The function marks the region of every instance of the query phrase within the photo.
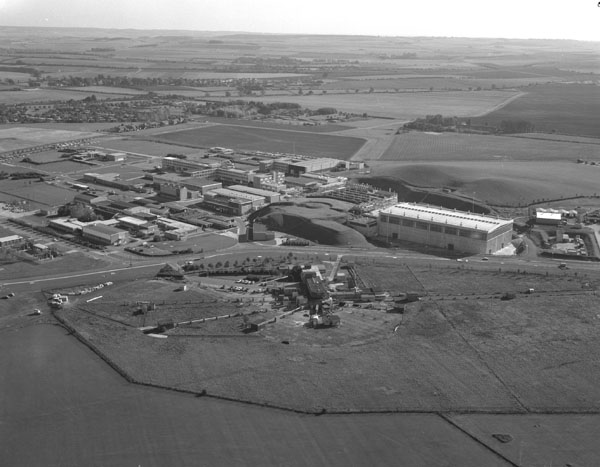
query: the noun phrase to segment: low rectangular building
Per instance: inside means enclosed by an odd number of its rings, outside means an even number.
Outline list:
[[[251,180],[252,174],[257,170],[245,170],[233,168],[227,168],[223,167],[216,170],[216,178],[220,181],[226,185],[237,184],[248,184]]]
[[[506,219],[420,204],[401,203],[380,211],[378,222],[378,236],[390,241],[399,240],[414,242],[448,250],[474,254],[492,254],[509,245],[512,239],[513,219]]]
[[[205,163],[197,161],[175,158],[177,157],[164,157],[161,163],[163,170],[186,173],[190,175],[203,177],[212,175],[216,173],[217,169],[220,165],[219,163]]]
[[[133,231],[137,231],[147,227],[149,223],[147,221],[134,217],[128,216],[118,217],[118,222],[121,227],[128,230]]]
[[[97,224],[93,225],[87,225],[82,228],[82,236],[91,242],[106,245],[112,245],[122,243],[127,237],[127,232],[123,230],[101,224]]]
[[[281,195],[277,192],[275,192],[257,188],[241,185],[233,185],[228,187],[230,191],[231,190],[242,193],[254,195],[265,198],[267,203],[272,203],[279,202]]]
[[[24,242],[24,238],[22,236],[16,235],[9,235],[11,236],[7,236],[0,238],[0,247],[6,247],[19,245]]]
[[[560,212],[548,211],[543,211],[540,210],[536,211],[535,222],[536,224],[553,225],[559,225],[562,221],[562,215]]]
[[[260,208],[266,204],[266,200],[264,196],[257,195],[246,192],[243,192],[225,188],[221,188],[213,190],[206,195],[205,198],[208,196],[213,194],[227,198],[236,199],[240,199],[252,202],[251,203],[253,208]]]
[[[205,195],[202,205],[211,210],[217,212],[228,215],[240,216],[249,213],[253,208],[253,204],[251,200],[240,197],[232,197],[219,194],[212,191]]]

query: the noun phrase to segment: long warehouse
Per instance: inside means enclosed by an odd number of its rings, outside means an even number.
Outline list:
[[[400,240],[414,242],[453,251],[476,254],[492,254],[510,244],[512,237],[512,220],[419,204],[402,203],[380,211],[378,221],[378,236],[389,241]]]

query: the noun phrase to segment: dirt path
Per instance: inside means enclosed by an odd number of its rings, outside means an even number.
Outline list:
[[[481,117],[484,116],[501,109],[513,101],[527,94],[527,92],[522,92],[507,99],[503,102],[495,106],[491,109],[485,111],[479,114],[474,115],[472,116],[473,118],[477,117]]]
[[[360,161],[379,160],[381,156],[385,153],[393,141],[397,131],[403,124],[409,122],[406,120],[392,120],[372,126],[359,128],[338,132],[336,134],[342,136],[356,137],[365,139],[366,143],[349,159],[353,161]]]

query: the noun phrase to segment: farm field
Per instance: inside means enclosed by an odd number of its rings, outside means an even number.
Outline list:
[[[69,90],[81,92],[87,92],[103,94],[132,95],[143,95],[148,93],[146,91],[132,88],[124,88],[104,86],[86,86],[84,87],[76,87],[66,88],[66,90]]]
[[[0,429],[0,437],[5,441],[0,448],[3,461],[9,465],[98,465],[117,467],[124,464],[151,466],[168,465],[196,465],[199,458],[207,465],[219,465],[225,461],[230,465],[319,465],[344,466],[361,464],[392,465],[400,461],[408,465],[442,465],[446,463],[468,467],[505,467],[504,461],[436,414],[361,415],[313,417],[182,394],[128,384],[94,354],[57,326],[39,325],[4,333],[0,345],[0,370],[12,383],[0,395],[0,402],[6,409]],[[53,407],[51,424],[47,419],[47,407]],[[560,439],[553,449],[567,449]],[[37,439],[35,450],[31,448],[31,439]],[[23,361],[21,365],[10,364],[16,360]],[[70,440],[61,450],[55,448]]]
[[[436,91],[467,91],[474,90],[479,87],[486,89],[514,88],[553,81],[562,80],[558,77],[533,76],[514,78],[473,78],[466,72],[464,76],[423,75],[389,76],[385,77],[371,76],[362,76],[358,79],[345,79],[333,80],[320,86],[320,89],[331,91],[343,91],[350,90],[354,93],[357,89],[362,92],[372,87],[377,91],[385,90],[391,92],[429,91],[432,87]]]
[[[0,200],[5,201],[26,201],[31,209],[38,209],[41,207],[45,207],[65,204],[73,199],[75,192],[39,181],[36,179],[25,179],[23,180],[2,180],[0,184]]]
[[[484,114],[518,94],[513,91],[483,91],[471,92],[450,91],[446,92],[398,93],[364,93],[355,94],[351,93],[292,96],[283,98],[275,96],[263,96],[260,100],[266,103],[281,101],[295,103],[307,108],[316,109],[323,107],[333,107],[339,111],[360,114],[366,113],[370,116],[379,116],[402,119],[411,120],[433,114],[451,115],[462,117]]]
[[[65,123],[50,122],[46,123],[28,123],[27,128],[43,130],[54,130],[69,131],[89,133],[92,132],[97,132],[94,136],[101,137],[105,135],[99,132],[104,129],[114,127],[115,123],[111,122],[93,123],[84,122],[78,123]],[[18,128],[23,126],[23,124],[6,124],[1,126],[3,130],[13,128]]]
[[[11,79],[17,83],[26,83],[30,79],[30,75],[26,73],[16,72],[10,71],[0,70],[0,80],[6,80]],[[9,88],[13,88],[15,85],[8,85]]]
[[[358,176],[359,180],[386,189],[397,189],[400,182],[423,187],[451,187],[469,198],[474,198],[493,205],[522,205],[543,200],[552,200],[580,195],[591,196],[598,193],[598,178],[600,167],[566,162],[557,162],[550,164],[539,162],[504,162],[500,160],[496,162],[479,161],[435,162],[419,163],[381,162],[377,161],[369,162],[371,173],[368,177]]]
[[[577,161],[577,159],[592,160],[600,159],[600,140],[580,143],[502,136],[447,133],[438,133],[410,132],[394,136],[391,144],[379,160],[384,161],[419,161],[500,161],[504,162],[523,161],[553,162],[560,161]]]
[[[191,130],[175,131],[168,133],[163,133],[154,137],[163,142],[171,142],[175,144],[184,144],[200,148],[206,148],[216,146],[221,146],[237,150],[258,150],[262,151],[301,154],[310,156],[327,157],[346,159],[350,157],[364,144],[365,140],[357,138],[315,133],[245,127],[234,125],[217,125],[209,127]]]
[[[579,466],[594,465],[600,456],[596,442],[600,424],[600,415],[529,415],[521,416],[499,415],[471,415],[461,414],[450,416],[450,419],[468,433],[517,464],[536,467],[566,465]],[[512,440],[508,443],[501,443],[493,434],[508,434]]]
[[[72,91],[44,88],[38,88],[36,89],[30,89],[19,91],[3,91],[0,95],[3,103],[7,105],[18,104],[29,104],[46,102],[76,100],[81,100],[94,94],[93,92],[81,91]],[[104,99],[114,97],[106,94],[99,94],[95,97],[99,99]]]
[[[600,137],[600,92],[598,86],[590,84],[547,84],[527,87],[525,95],[511,102],[506,106],[480,118],[473,119],[473,123],[482,124],[487,122],[491,125],[496,125],[506,119],[520,119],[529,121],[535,125],[535,131],[556,132],[561,134]]]
[[[99,135],[95,133],[52,129],[24,126],[15,126],[6,128],[0,128],[0,152],[10,151],[12,150],[53,143],[86,138],[94,138]]]

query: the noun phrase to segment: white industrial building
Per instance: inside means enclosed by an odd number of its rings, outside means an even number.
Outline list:
[[[378,235],[388,241],[403,240],[427,245],[448,250],[474,254],[492,254],[509,245],[512,239],[513,219],[503,219],[491,216],[453,210],[421,204],[401,203],[380,211],[378,221]]]

